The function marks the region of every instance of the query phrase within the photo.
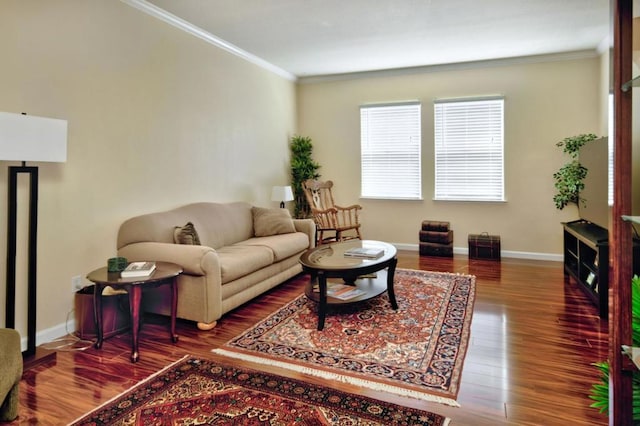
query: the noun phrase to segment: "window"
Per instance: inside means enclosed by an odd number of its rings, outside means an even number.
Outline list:
[[[421,199],[421,105],[417,102],[369,105],[360,107],[361,123],[361,196],[365,198],[403,199]]]
[[[435,200],[482,201],[504,201],[503,140],[504,99],[500,97],[459,100],[444,100],[435,102]]]

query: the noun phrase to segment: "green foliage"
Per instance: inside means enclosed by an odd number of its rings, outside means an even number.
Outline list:
[[[556,144],[559,147],[563,147],[563,152],[569,154],[572,159],[577,159],[579,154],[580,149],[587,143],[598,138],[595,134],[582,134],[575,136],[566,138]]]
[[[609,362],[605,361],[592,364],[599,370],[601,375],[598,383],[593,384],[589,398],[595,401],[590,406],[597,409],[601,413],[608,414],[609,408]],[[634,276],[632,280],[632,304],[631,308],[632,312],[632,336],[633,346],[640,346],[640,277]],[[634,424],[640,423],[640,372],[634,370],[632,380],[632,407]]]
[[[554,185],[557,191],[553,198],[556,208],[561,210],[567,205],[571,203],[578,204],[581,200],[579,194],[584,188],[583,180],[587,175],[588,170],[577,160],[572,160],[571,162],[564,165],[553,175],[555,181]]]
[[[600,381],[592,385],[591,393],[588,397],[595,401],[589,407],[596,408],[601,414],[608,414],[609,410],[609,361],[597,363],[592,364],[601,371]],[[640,373],[634,371],[632,379],[632,417],[635,425],[640,422]]]
[[[553,198],[556,208],[561,210],[570,203],[578,204],[585,201],[580,198],[580,193],[584,188],[583,180],[586,178],[588,170],[580,163],[578,158],[580,149],[587,143],[598,138],[595,134],[583,134],[566,138],[555,145],[562,148],[563,152],[571,157],[571,161],[560,168],[553,176],[555,183],[556,193]]]
[[[609,409],[609,365],[608,361],[591,364],[601,371],[600,382],[593,384],[589,398],[595,401],[589,406],[598,409],[599,413],[607,414]]]
[[[295,200],[295,212],[294,214],[296,218],[305,218],[310,216],[310,210],[303,192],[302,183],[308,179],[316,179],[321,176],[318,172],[320,165],[312,159],[312,154],[313,146],[311,138],[297,135],[291,138],[290,148],[291,152],[291,176],[293,189]]]
[[[632,315],[632,336],[633,346],[640,347],[640,277],[634,275],[632,282],[632,303],[631,307]]]

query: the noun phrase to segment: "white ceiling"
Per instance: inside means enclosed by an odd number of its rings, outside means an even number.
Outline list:
[[[178,0],[147,0],[152,4],[251,54],[299,77],[305,77],[445,64],[589,50],[596,50],[609,36],[609,0]]]

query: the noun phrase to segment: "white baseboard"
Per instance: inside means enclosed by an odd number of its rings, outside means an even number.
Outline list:
[[[535,260],[539,260],[563,262],[563,254],[542,253],[511,251],[502,250],[501,253],[501,257],[508,258],[513,258]],[[400,244],[392,243],[398,250],[419,251],[419,244]],[[468,247],[454,247],[453,250],[454,254],[468,255]]]
[[[73,310],[67,315],[67,319],[66,323],[62,323],[50,328],[36,332],[36,347],[72,333],[75,331],[75,319],[73,316]],[[21,332],[21,350],[24,351],[27,349],[27,336]]]

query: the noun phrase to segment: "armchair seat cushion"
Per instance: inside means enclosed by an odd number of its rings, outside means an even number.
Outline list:
[[[23,370],[23,363],[19,333],[12,329],[0,329],[0,421],[12,421],[17,417],[18,413],[19,391],[19,385]]]

